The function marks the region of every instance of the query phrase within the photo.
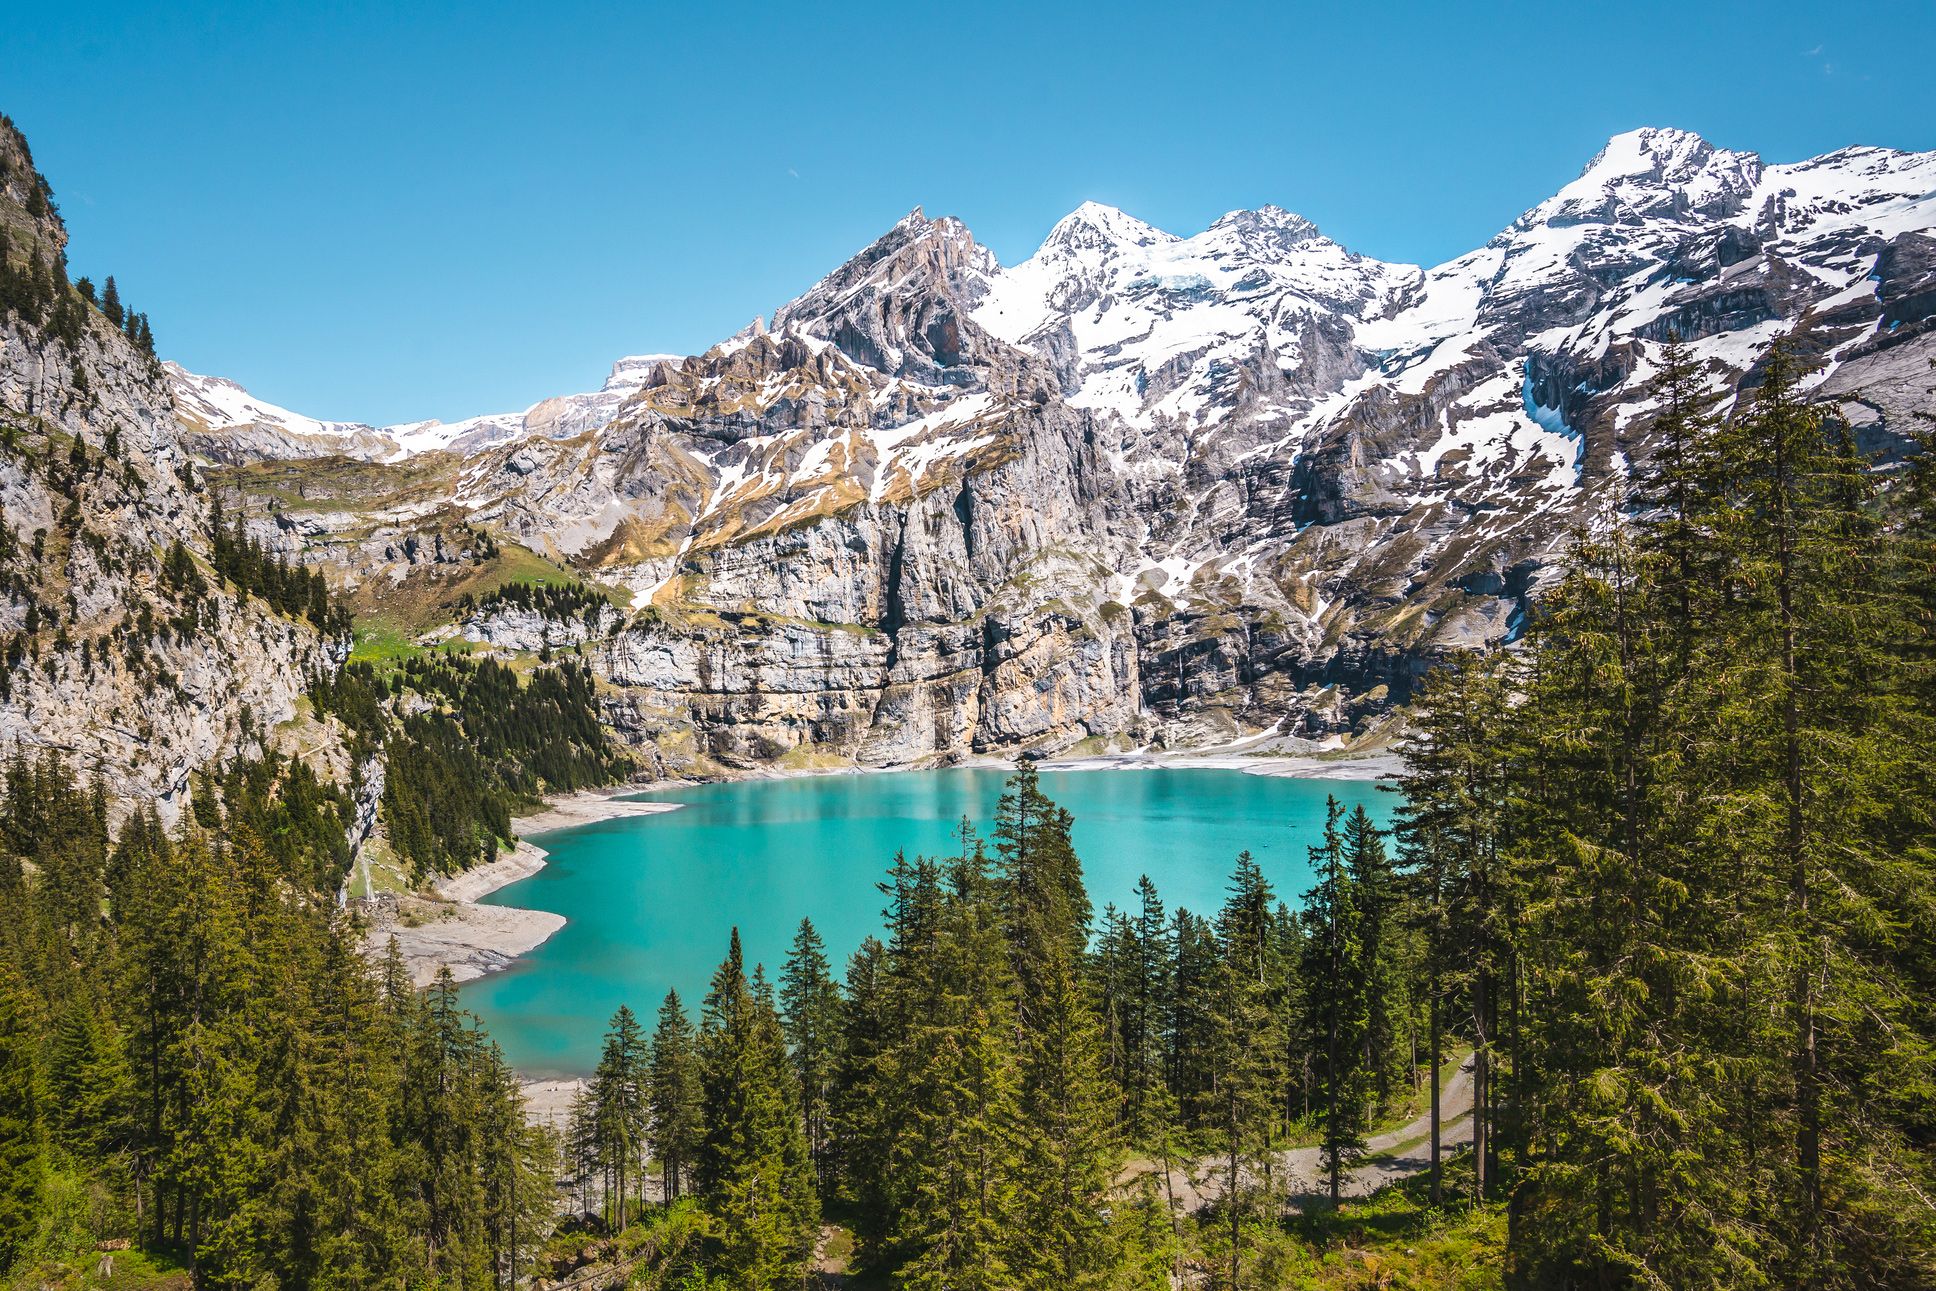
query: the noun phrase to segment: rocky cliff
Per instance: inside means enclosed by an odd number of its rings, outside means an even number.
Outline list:
[[[793,762],[897,764],[1029,746],[1200,744],[1264,732],[1288,740],[1350,732],[1409,689],[1442,651],[1508,638],[1569,532],[1647,454],[1652,380],[1665,337],[1683,336],[1721,399],[1755,383],[1754,360],[1778,333],[1819,363],[1814,387],[1886,450],[1928,395],[1936,289],[1936,156],[1862,147],[1782,166],[1672,130],[1640,130],[1613,138],[1576,179],[1473,252],[1433,268],[1387,264],[1352,253],[1286,210],[1235,211],[1186,239],[1095,204],[1070,214],[1027,261],[1006,268],[957,221],[913,213],[801,297],[703,355],[636,365],[637,387],[597,411],[413,456],[405,435],[379,454],[345,431],[340,451],[395,458],[361,500],[291,506],[287,491],[251,490],[286,550],[336,560],[350,579],[411,580],[395,551],[472,526],[612,588],[624,617],[576,640],[608,684],[607,716],[671,766]],[[244,420],[204,426],[234,460],[278,451]],[[528,647],[533,625],[471,623],[472,638]]]
[[[0,117],[0,414],[0,646],[6,665],[0,684],[0,760],[56,754],[101,783],[120,805],[152,801],[171,819],[193,771],[266,742],[277,725],[294,717],[305,674],[330,657],[314,629],[272,613],[263,602],[210,577],[207,508],[200,467],[181,447],[169,379],[121,308],[66,277],[66,231],[21,136]]]

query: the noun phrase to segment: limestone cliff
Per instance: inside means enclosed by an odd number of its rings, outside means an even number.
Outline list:
[[[66,278],[64,228],[21,136],[0,118],[0,256],[9,290],[0,315],[0,645],[7,667],[0,688],[0,759],[56,754],[102,783],[119,803],[153,802],[171,818],[193,771],[264,743],[276,725],[294,717],[305,674],[329,657],[315,630],[272,613],[261,600],[219,585],[207,571],[208,505],[200,468],[180,447],[169,381],[131,325],[117,326],[109,311]]]

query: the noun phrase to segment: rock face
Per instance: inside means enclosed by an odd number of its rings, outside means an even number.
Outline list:
[[[1936,155],[1855,148],[1793,165],[1770,165],[1677,130],[1642,130],[1615,137],[1574,180],[1477,250],[1429,270],[1359,257],[1280,208],[1233,212],[1186,239],[1091,203],[1069,215],[1026,262],[1005,268],[957,221],[913,213],[799,299],[700,356],[624,365],[635,386],[608,410],[544,420],[535,409],[497,440],[439,442],[457,455],[445,486],[381,515],[388,548],[434,514],[514,539],[632,597],[626,617],[576,639],[609,683],[608,716],[671,768],[786,760],[894,764],[1025,747],[1210,743],[1262,731],[1312,738],[1349,729],[1409,689],[1443,651],[1509,638],[1568,532],[1649,449],[1650,387],[1665,337],[1680,334],[1724,398],[1755,383],[1754,359],[1778,333],[1820,364],[1816,387],[1885,450],[1930,400],[1927,362],[1936,347]],[[370,551],[371,515],[312,515],[280,535],[286,550],[327,555],[355,577],[410,574]],[[551,629],[503,619],[464,627],[476,639],[528,650]],[[396,435],[397,472],[412,470],[411,443]]]
[[[119,806],[153,802],[171,820],[192,771],[266,742],[273,727],[294,717],[306,675],[330,657],[312,629],[272,614],[260,600],[214,586],[203,559],[208,549],[208,507],[198,467],[180,446],[168,380],[161,368],[65,281],[65,235],[20,135],[0,118],[0,228],[7,274],[33,274],[46,291],[0,309],[0,645],[7,667],[0,688],[0,761],[57,754],[84,775],[96,776]],[[190,569],[169,572],[164,556],[179,543]]]

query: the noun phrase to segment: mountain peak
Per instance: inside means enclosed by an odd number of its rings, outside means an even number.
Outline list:
[[[1253,236],[1263,236],[1286,246],[1323,237],[1318,227],[1306,218],[1273,204],[1267,204],[1254,210],[1240,209],[1227,212],[1211,224],[1207,232],[1226,231]]]
[[[1699,170],[1716,151],[1704,138],[1695,132],[1669,127],[1641,127],[1613,135],[1581,171],[1581,178],[1593,177],[1608,180],[1629,176],[1649,176],[1668,179],[1683,177]]]
[[[1692,212],[1714,215],[1736,208],[1760,180],[1763,166],[1757,154],[1716,148],[1696,132],[1674,128],[1642,127],[1613,135],[1573,180],[1528,213],[1514,227],[1628,223],[1650,218],[1679,219]]]
[[[630,394],[648,384],[654,371],[661,365],[680,362],[684,356],[665,353],[624,356],[613,363],[606,380],[600,389],[605,393]]]
[[[1117,208],[1093,201],[1085,201],[1052,228],[1037,255],[1055,248],[1073,251],[1098,250],[1111,251],[1176,242],[1178,238]]]

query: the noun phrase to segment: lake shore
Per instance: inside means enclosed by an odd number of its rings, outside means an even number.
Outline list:
[[[394,938],[414,985],[427,987],[445,967],[460,984],[507,967],[554,935],[567,922],[561,915],[516,907],[480,904],[484,897],[541,871],[548,861],[548,852],[531,841],[531,836],[599,821],[677,810],[677,803],[627,801],[618,795],[645,792],[656,786],[625,785],[602,790],[581,791],[549,799],[542,810],[511,822],[520,842],[493,861],[464,872],[434,880],[424,892],[403,894],[372,904],[365,952],[380,960]]]
[[[1128,770],[1227,769],[1254,775],[1327,780],[1380,780],[1402,776],[1408,766],[1400,754],[1388,750],[1362,753],[1248,753],[1231,751],[1194,753],[1182,752],[1137,752],[1091,755],[1067,759],[1048,758],[1039,764],[1043,769],[1061,771]]]
[[[542,871],[549,855],[531,837],[599,821],[677,810],[679,803],[630,801],[625,795],[671,789],[689,781],[656,781],[574,792],[548,799],[542,809],[511,822],[520,842],[490,863],[431,882],[427,891],[388,898],[372,907],[365,950],[379,960],[394,937],[415,986],[428,986],[445,967],[460,984],[506,968],[553,936],[567,921],[554,913],[481,903],[484,897]],[[1140,750],[1042,759],[1041,769],[1056,771],[1110,771],[1220,769],[1267,776],[1341,780],[1373,780],[1401,776],[1406,766],[1401,756],[1386,749],[1360,753],[1285,751],[1253,742],[1204,750]],[[751,770],[722,780],[780,779],[849,774],[883,774],[917,767],[826,767]],[[935,769],[1006,769],[1010,760],[982,756]]]

